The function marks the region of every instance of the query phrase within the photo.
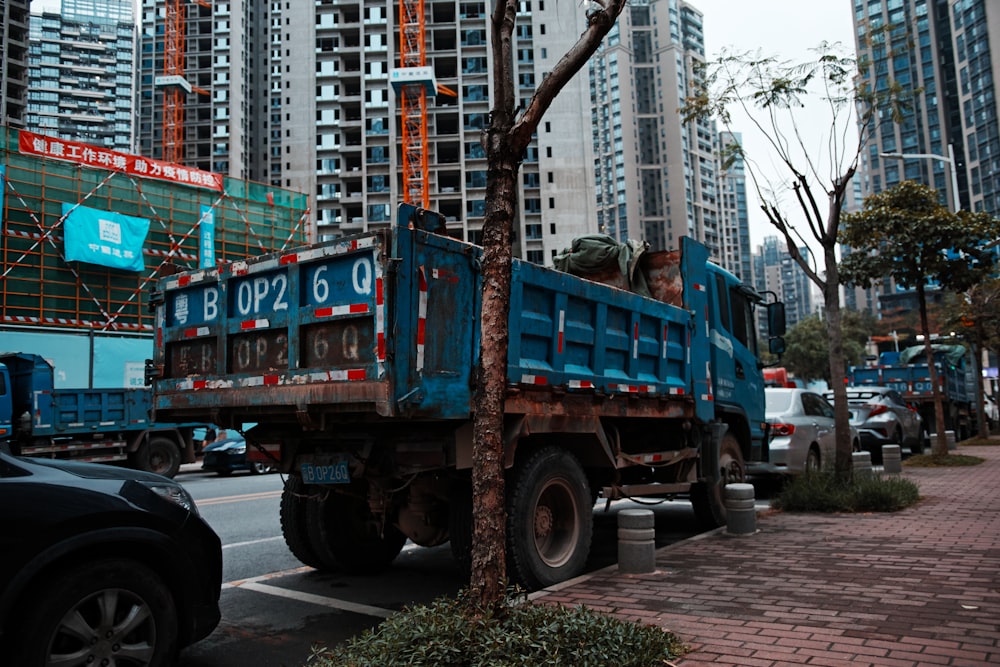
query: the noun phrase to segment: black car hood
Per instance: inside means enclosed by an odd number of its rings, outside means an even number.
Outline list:
[[[92,479],[157,482],[169,479],[153,473],[114,466],[66,460],[48,459],[39,459],[20,457],[19,460],[29,464],[62,471],[86,479]]]

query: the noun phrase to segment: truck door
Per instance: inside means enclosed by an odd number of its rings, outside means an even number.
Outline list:
[[[737,283],[727,280],[727,275],[714,271],[711,275],[711,295],[717,316],[710,329],[711,358],[715,381],[715,400],[720,407],[731,405],[745,412],[752,428],[757,428],[764,415],[762,380],[762,374],[758,366],[758,340],[752,306],[748,297]],[[753,438],[756,443],[760,434],[754,433]]]

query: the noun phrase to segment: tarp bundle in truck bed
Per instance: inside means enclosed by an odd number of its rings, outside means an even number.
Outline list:
[[[965,356],[967,352],[966,347],[959,345],[949,345],[935,344],[931,346],[936,361],[944,360],[949,364],[958,367],[963,366]],[[920,345],[907,348],[899,353],[899,359],[900,363],[907,364],[917,364],[926,363],[926,354],[924,345]]]
[[[682,305],[683,284],[680,269],[680,251],[661,251],[649,252],[649,243],[639,240],[630,240],[621,244],[608,235],[588,235],[574,239],[571,248],[554,258],[554,266],[558,270],[678,306]]]

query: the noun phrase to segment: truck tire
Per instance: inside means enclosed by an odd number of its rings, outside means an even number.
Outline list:
[[[720,446],[717,461],[715,451],[706,454],[704,468],[707,480],[693,485],[691,491],[691,501],[698,525],[707,530],[726,525],[726,511],[724,501],[724,489],[727,484],[745,482],[745,464],[739,442],[735,435],[727,432],[723,437]]]
[[[329,570],[336,566],[350,574],[375,574],[387,569],[406,543],[406,536],[390,523],[380,521],[371,513],[367,500],[367,489],[359,485],[353,485],[346,493],[332,490],[319,496],[309,508],[309,529],[313,550]]]
[[[323,569],[323,564],[313,549],[308,537],[307,524],[307,507],[309,503],[315,501],[308,496],[302,478],[296,475],[290,475],[285,482],[281,497],[279,514],[281,530],[286,544],[291,552],[299,561],[308,566],[318,569]]]
[[[589,555],[593,530],[591,495],[588,480],[577,458],[560,447],[546,447],[535,452],[512,469],[507,499],[507,545],[509,574],[513,580],[533,591],[569,579],[581,573]]]
[[[176,443],[170,439],[162,436],[152,436],[140,444],[133,457],[133,465],[137,469],[155,473],[171,478],[175,476],[179,470],[181,461],[180,452]]]
[[[95,664],[129,664],[165,667],[172,664],[178,649],[178,616],[175,601],[168,587],[152,569],[129,559],[109,558],[71,567],[56,575],[30,594],[27,607],[19,612],[21,641],[12,664],[29,665],[70,664]]]

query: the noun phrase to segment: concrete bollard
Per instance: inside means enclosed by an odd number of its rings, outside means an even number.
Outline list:
[[[650,573],[655,571],[655,516],[651,510],[633,509],[628,509],[618,512],[618,564],[620,573],[633,574]]]
[[[726,533],[733,535],[743,535],[756,533],[756,515],[753,485],[743,483],[727,484],[724,490],[724,503],[726,508],[727,526]]]
[[[871,454],[866,451],[852,453],[852,463],[853,475],[857,478],[871,475],[873,471],[872,469]]]
[[[947,447],[948,451],[953,451],[957,450],[957,443],[955,433],[953,430],[946,430],[945,435],[947,443]],[[937,434],[933,432],[930,436],[930,440],[932,449],[937,439]]]
[[[883,471],[888,474],[896,474],[902,472],[901,457],[901,449],[898,444],[882,445],[882,451]]]

